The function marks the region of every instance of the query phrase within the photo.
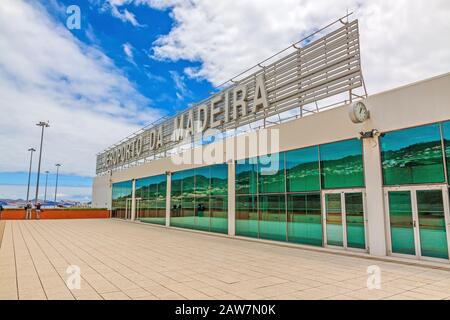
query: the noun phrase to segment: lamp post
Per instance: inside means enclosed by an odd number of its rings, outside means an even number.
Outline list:
[[[26,201],[28,204],[29,198],[30,185],[31,173],[32,166],[33,152],[37,151],[33,148],[28,149],[28,150],[30,153],[30,161],[29,170],[28,183],[27,192]]]
[[[42,155],[43,140],[44,134],[44,129],[49,127],[49,121],[45,122],[42,121],[36,124],[36,125],[42,127],[41,134],[40,150],[38,166],[37,181],[36,191],[35,204],[36,205],[38,201],[39,184],[40,176],[41,159]]]
[[[48,177],[49,171],[45,171],[46,175],[45,190],[44,201],[43,205],[47,204],[46,203],[47,197],[47,191],[48,181]]]
[[[55,164],[55,165],[57,168],[56,180],[55,193],[54,201],[55,203],[55,209],[57,205],[57,203],[56,205],[57,197],[58,182],[59,172],[59,168],[63,165],[59,164]]]

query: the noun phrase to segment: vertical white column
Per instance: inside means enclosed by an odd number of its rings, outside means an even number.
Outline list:
[[[136,179],[133,179],[132,182],[132,192],[131,209],[131,221],[134,221],[136,216]]]
[[[168,173],[166,176],[167,181],[166,184],[166,226],[169,227],[170,225],[171,204],[171,173]]]
[[[235,161],[231,160],[228,163],[228,235],[231,236],[235,236]]]
[[[368,230],[368,237],[369,254],[376,256],[386,256],[387,254],[385,216],[382,173],[380,147],[378,139],[363,139],[364,166],[366,191],[366,205],[368,224],[367,222]]]

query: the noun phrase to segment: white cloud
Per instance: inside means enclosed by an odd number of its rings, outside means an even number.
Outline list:
[[[62,24],[55,23],[40,6],[19,0],[1,0],[0,5],[0,116],[0,171],[26,171],[28,162],[28,147],[39,147],[40,131],[34,124],[42,120],[50,120],[51,127],[46,129],[42,170],[53,168],[56,162],[64,163],[65,173],[91,176],[95,174],[95,155],[110,144],[114,143],[140,128],[143,123],[153,121],[161,116],[159,111],[148,107],[151,102],[139,93],[107,56],[97,49],[80,43]]]
[[[133,64],[136,65],[135,60],[134,62],[134,57],[133,50],[134,50],[133,46],[129,43],[127,42],[122,45],[123,50],[126,56],[128,61]]]
[[[131,2],[131,0],[107,0],[102,7],[102,10],[105,11],[109,10],[113,16],[119,19],[123,22],[127,22],[131,24],[136,27],[144,27],[145,25],[140,24],[137,20],[136,16],[131,12],[127,9],[120,10],[119,7],[127,4]]]
[[[189,68],[185,70],[186,74],[192,77],[206,78],[215,84],[219,84],[285,47],[346,13],[347,9],[354,10],[360,21],[363,66],[369,94],[450,71],[450,41],[445,40],[446,35],[450,34],[450,2],[446,0],[399,0],[395,1],[383,0],[347,0],[343,1],[321,0],[248,0],[231,2],[227,0],[200,0],[163,2],[155,0],[136,0],[135,3],[145,3],[157,9],[172,9],[171,14],[175,22],[169,34],[161,36],[154,44],[153,49],[155,58],[174,60],[184,59],[201,62],[201,67],[197,69]]]
[[[175,71],[171,71],[169,72],[171,76],[171,77],[174,82],[176,90],[176,95],[179,100],[183,100],[184,98],[189,97],[193,94],[192,93],[187,87],[185,83],[185,77],[177,72]]]

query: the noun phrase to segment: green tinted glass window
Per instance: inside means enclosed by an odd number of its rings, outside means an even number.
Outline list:
[[[347,245],[349,248],[366,249],[365,236],[364,208],[363,199],[363,193],[346,193],[345,196],[346,221],[347,235]]]
[[[284,193],[286,188],[285,187],[285,176],[284,153],[279,153],[266,156],[262,156],[258,158],[258,170],[259,192],[260,194],[277,193]]]
[[[443,131],[445,147],[446,158],[448,175],[447,175],[449,179],[448,184],[450,184],[450,121],[448,122],[443,123]]]
[[[448,249],[444,208],[443,201],[443,194],[441,190],[428,190],[426,191],[417,191],[417,206],[419,221],[421,252],[422,256],[444,259],[448,259]]]
[[[384,185],[400,185],[430,183],[441,183],[445,182],[443,158],[441,140],[440,129],[438,124],[431,125],[396,131],[385,134],[381,139],[381,150]]]
[[[236,171],[235,175],[236,177],[235,186],[237,194],[257,194],[257,158],[252,158],[250,159],[242,160],[236,162]]]
[[[319,193],[315,194],[310,194],[288,195],[288,240],[291,242],[308,245],[322,246],[322,229],[321,206],[321,197]]]
[[[211,166],[211,194],[214,195],[228,195],[228,165],[226,164],[219,164],[221,165],[217,165]]]
[[[286,171],[288,192],[295,192],[320,191],[320,173],[319,169],[318,146],[310,148],[292,151],[286,153]]]
[[[286,220],[286,216],[285,195],[268,195],[266,196],[259,196],[260,221],[259,224],[260,238],[264,239],[280,241],[286,241]]]
[[[344,188],[364,187],[364,176],[363,167],[362,146],[361,141],[354,139],[345,141],[328,144],[320,146],[320,153],[322,173],[323,188],[327,189]]]
[[[214,232],[226,234],[228,233],[228,206],[227,197],[221,196],[212,196],[210,199],[211,220],[210,225],[211,231]]]
[[[327,244],[333,246],[338,246],[342,247],[344,245],[343,240],[343,232],[342,213],[342,209],[341,194],[326,194],[325,197],[326,223]]]
[[[195,193],[195,174],[194,170],[188,170],[183,172],[182,190],[183,196],[188,197],[192,197]]]
[[[166,175],[160,175],[158,176],[150,177],[136,180],[136,220],[146,223],[165,225],[166,221],[165,209],[166,205],[165,201],[166,185]]]
[[[127,200],[129,204],[132,203],[128,200],[132,198],[132,181],[127,181],[123,182],[115,183],[112,186],[112,208],[111,217],[116,218],[125,219],[126,216]]]
[[[208,196],[210,192],[210,167],[205,167],[201,168],[195,169],[195,194],[198,196]],[[193,190],[193,188],[192,188],[188,190]]]
[[[259,234],[258,221],[257,200],[257,196],[252,195],[248,196],[236,196],[236,235],[241,236],[257,238]]]
[[[401,254],[416,255],[414,233],[413,215],[411,199],[411,191],[402,191],[398,192],[388,192],[389,210],[390,222],[391,240],[392,252]]]

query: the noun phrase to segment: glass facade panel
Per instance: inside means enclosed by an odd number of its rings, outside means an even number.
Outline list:
[[[175,192],[172,192],[171,199],[171,217],[170,222],[172,226],[191,229],[221,233],[228,233],[228,207],[227,203],[228,187],[228,164],[222,164],[207,167],[203,167],[192,170],[177,172],[172,175],[172,187],[175,186]]]
[[[260,215],[261,219],[259,223],[260,238],[269,240],[286,241],[286,214],[285,195],[260,195],[259,198],[259,205]]]
[[[258,219],[257,200],[257,196],[250,195],[248,196],[236,196],[236,235],[255,238],[259,237]]]
[[[286,153],[286,175],[288,192],[297,192],[320,191],[319,152],[318,147],[314,147],[310,148],[291,151]]]
[[[228,234],[228,203],[226,197],[213,196],[210,198],[211,222],[210,227],[212,232],[222,233],[224,234]]]
[[[258,176],[259,188],[258,192],[261,194],[276,193],[284,193],[286,188],[285,187],[285,176],[284,153],[271,154],[273,155],[263,156],[258,158]]]
[[[447,177],[449,180],[449,181],[446,182],[450,185],[450,121],[443,123],[443,137],[444,141],[446,158],[447,168]]]
[[[417,208],[418,212],[421,252],[422,256],[435,258],[448,259],[448,249],[445,218],[443,199],[443,195],[441,190],[429,190],[427,191],[417,191]]]
[[[401,185],[431,183],[441,183],[445,182],[441,137],[439,124],[425,126],[386,133],[381,139],[381,150],[383,173],[384,185]]]
[[[390,226],[391,236],[392,252],[402,254],[416,255],[414,236],[413,211],[412,212],[411,191],[400,191],[398,192],[389,192],[388,195],[390,218]]]
[[[167,184],[165,175],[161,175],[157,176],[151,177],[136,180],[136,220],[146,223],[165,225],[166,223],[166,216],[165,211],[166,205],[165,201],[166,187]]]
[[[115,183],[112,186],[112,204],[111,217],[113,218],[126,219],[126,214],[127,214],[126,210],[131,204],[130,200],[132,196],[132,181],[127,181],[123,182]],[[131,210],[131,208],[128,209]]]
[[[228,196],[228,165],[226,164],[219,164],[221,165],[216,165],[211,167],[211,195],[217,195]]]
[[[343,236],[342,215],[342,211],[341,194],[326,194],[325,197],[326,221],[327,244],[334,246],[343,246]]]
[[[366,249],[365,236],[364,210],[363,197],[363,193],[346,193],[345,196],[346,220],[347,236],[347,245],[349,248]]]
[[[323,246],[322,233],[321,202],[321,197],[320,192],[316,194],[308,194],[288,195],[288,240],[291,242],[308,245],[319,246]]]
[[[257,194],[257,158],[252,158],[236,162],[236,180],[235,182],[236,194]]]
[[[328,144],[320,146],[320,154],[322,173],[322,186],[326,189],[351,188],[364,187],[364,178],[363,165],[362,146],[361,141],[357,139],[356,139]]]

